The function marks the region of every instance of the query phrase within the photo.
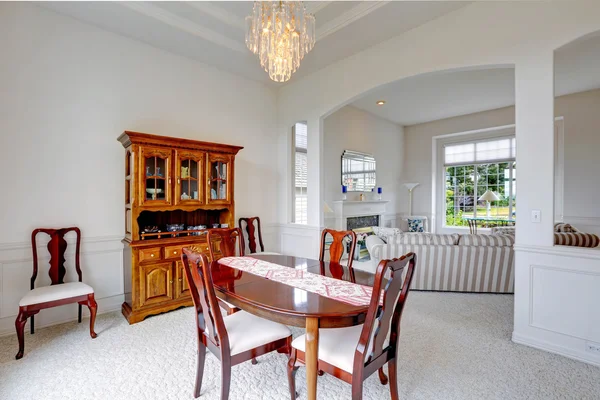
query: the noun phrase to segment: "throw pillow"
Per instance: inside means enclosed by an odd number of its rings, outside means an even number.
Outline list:
[[[578,229],[569,224],[565,223],[555,223],[554,227],[554,231],[556,232],[563,233],[578,233],[579,231]]]
[[[409,218],[407,219],[408,223],[408,232],[424,232],[424,223],[423,219],[415,219]]]
[[[386,243],[387,243],[390,236],[394,236],[398,235],[402,233],[402,230],[398,228],[390,228],[373,226],[372,229],[375,235],[376,235]]]

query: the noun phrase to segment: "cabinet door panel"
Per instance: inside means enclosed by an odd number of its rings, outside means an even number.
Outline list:
[[[232,199],[232,181],[233,181],[231,156],[223,154],[218,154],[208,153],[207,172],[207,194],[206,192],[207,203],[212,204],[230,204]]]
[[[140,277],[140,301],[142,306],[146,306],[171,300],[173,299],[173,267],[172,263],[159,263],[161,264],[139,265]]]
[[[142,146],[140,153],[140,164],[142,169],[139,174],[144,178],[140,180],[140,203],[146,206],[150,206],[154,205],[158,206],[171,205],[171,188],[172,184],[171,169],[171,150],[167,149]]]
[[[183,263],[179,260],[176,264],[176,271],[175,294],[176,299],[183,297],[187,297],[191,296],[189,288],[189,284],[184,269]]]
[[[206,157],[206,153],[196,151],[178,150],[176,153],[176,165],[174,173],[175,179],[175,204],[202,205],[205,199],[204,188]]]

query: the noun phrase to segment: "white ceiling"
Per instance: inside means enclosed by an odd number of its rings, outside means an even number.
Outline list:
[[[252,1],[221,2],[217,1],[199,2],[168,1],[158,2],[136,1],[132,2],[37,2],[39,6],[67,15],[99,27],[171,52],[200,61],[226,71],[265,83],[276,85],[260,67],[257,57],[247,50],[244,41],[245,30],[244,18],[252,12]],[[306,55],[299,69],[293,76],[291,81],[314,72],[332,63],[464,6],[470,2],[462,1],[411,1],[407,2],[373,1],[311,1],[305,3],[308,10],[316,15],[317,43],[312,51]]]
[[[382,87],[371,92],[351,104],[356,107],[364,110],[401,125],[410,125],[515,105],[515,84],[513,68],[489,69],[451,72],[423,75],[405,79]],[[600,34],[571,43],[555,52],[555,92],[557,96],[600,88]],[[385,100],[386,104],[382,106],[375,105],[377,100]]]

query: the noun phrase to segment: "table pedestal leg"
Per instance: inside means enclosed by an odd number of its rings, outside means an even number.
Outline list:
[[[317,388],[318,362],[318,352],[319,330],[319,318],[306,318],[305,353],[305,359],[307,382],[308,400],[316,400]]]

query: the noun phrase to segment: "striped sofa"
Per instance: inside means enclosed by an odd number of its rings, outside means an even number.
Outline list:
[[[369,250],[372,259],[376,261],[398,257],[413,251],[417,256],[417,264],[411,289],[418,290],[469,292],[488,293],[514,293],[514,236],[510,235],[452,234],[405,233],[387,237],[387,244],[375,237],[371,240],[381,242],[371,246]]]

